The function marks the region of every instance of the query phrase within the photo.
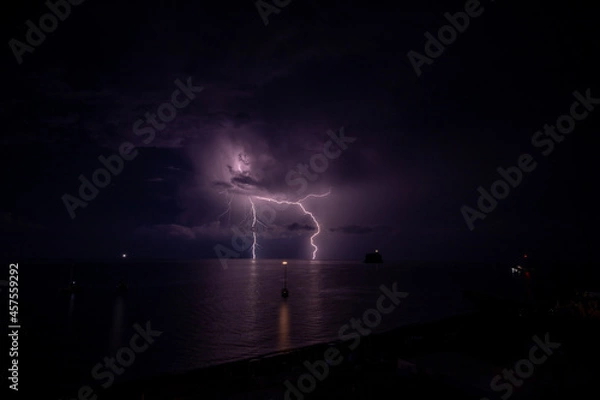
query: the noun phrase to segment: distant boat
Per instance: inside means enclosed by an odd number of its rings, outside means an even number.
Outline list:
[[[367,253],[365,257],[364,263],[383,263],[383,260],[381,254],[377,251],[376,249],[374,253]]]
[[[531,267],[531,263],[527,254],[525,254],[515,263],[518,265],[511,267],[511,272],[514,277],[523,276],[529,279],[534,272],[534,268]]]
[[[284,266],[284,286],[281,292],[281,296],[284,298],[286,298],[289,296],[289,292],[287,288],[287,261],[283,261],[282,263]]]

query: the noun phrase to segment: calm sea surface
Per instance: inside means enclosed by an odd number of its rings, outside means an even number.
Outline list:
[[[21,344],[25,353],[36,353],[35,374],[55,375],[57,386],[71,388],[95,383],[90,374],[91,369],[106,357],[114,357],[117,350],[129,344],[135,322],[145,327],[147,320],[153,329],[163,332],[146,351],[137,355],[135,362],[116,378],[118,382],[159,374],[174,373],[267,354],[338,339],[339,329],[353,317],[360,318],[366,309],[375,308],[382,284],[390,288],[396,281],[398,290],[410,293],[393,313],[383,316],[378,332],[413,323],[435,320],[454,315],[472,312],[475,308],[461,295],[464,289],[500,291],[511,278],[506,270],[487,265],[375,264],[368,265],[350,262],[289,260],[288,271],[289,299],[283,300],[280,295],[283,279],[281,260],[230,260],[225,270],[217,259],[194,262],[157,263],[77,264],[71,273],[70,265],[29,265],[20,263],[20,319],[23,326]],[[60,294],[59,289],[67,285],[71,274],[84,290],[74,295]],[[118,295],[114,287],[123,278],[130,287],[125,295]]]

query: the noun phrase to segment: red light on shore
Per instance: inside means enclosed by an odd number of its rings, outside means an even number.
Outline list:
[[[524,256],[524,258],[527,258],[528,257],[526,253]]]
[[[529,278],[530,278],[530,274],[528,270],[525,274],[526,277]]]

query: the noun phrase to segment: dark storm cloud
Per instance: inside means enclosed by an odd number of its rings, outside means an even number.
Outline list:
[[[289,231],[315,231],[316,229],[316,227],[308,225],[303,225],[296,222],[286,226]]]
[[[160,240],[162,239],[177,238],[188,240],[196,240],[208,238],[214,240],[220,240],[228,238],[231,234],[226,228],[221,226],[218,222],[212,222],[214,223],[198,226],[185,226],[172,223],[173,224],[160,224],[149,226],[142,226],[136,229],[135,233],[141,236],[149,237]]]
[[[344,226],[336,228],[330,228],[330,232],[339,232],[347,234],[355,234],[360,235],[382,233],[390,233],[394,230],[392,227],[384,225],[374,226],[368,226],[350,225],[348,226]]]
[[[530,148],[526,140],[544,120],[543,113],[557,115],[553,107],[584,81],[586,67],[593,77],[597,68],[584,57],[599,46],[585,33],[575,45],[562,34],[596,24],[592,16],[579,15],[570,23],[556,10],[489,11],[473,25],[417,80],[405,53],[423,47],[425,31],[439,28],[444,13],[452,9],[443,4],[424,3],[407,10],[403,4],[389,3],[371,7],[338,1],[323,3],[306,1],[285,10],[266,29],[251,2],[245,8],[218,3],[183,2],[172,8],[163,2],[129,2],[120,6],[118,14],[108,3],[87,3],[17,70],[5,74],[7,88],[0,110],[5,123],[0,142],[7,150],[6,171],[16,171],[10,181],[11,197],[4,209],[36,214],[30,221],[46,222],[68,220],[59,198],[66,191],[78,191],[77,176],[94,172],[99,154],[109,155],[125,140],[134,143],[141,153],[84,212],[110,222],[110,229],[151,235],[157,248],[164,237],[194,240],[222,238],[229,243],[232,227],[249,217],[248,195],[293,199],[332,188],[332,199],[308,199],[307,206],[322,223],[322,244],[327,236],[357,235],[361,241],[398,231],[428,247],[432,238],[445,247],[447,238],[457,239],[465,229],[458,210],[463,202],[474,199],[476,187],[497,178],[485,175]],[[206,88],[147,145],[132,131],[134,122],[170,99],[176,79],[188,79]],[[328,131],[342,128],[356,140],[311,181],[303,194],[285,179],[288,173],[322,154]],[[546,193],[551,176],[542,174],[531,179],[543,183],[508,200],[512,214],[504,218],[500,210],[485,221],[490,232],[501,226],[503,234],[529,223],[533,211],[518,208],[539,193]],[[263,231],[275,238],[311,234],[310,221],[294,205],[278,212],[275,221]],[[592,156],[567,159],[577,171],[593,171]],[[586,199],[585,182],[564,180],[558,182]],[[460,236],[472,249],[487,241],[482,237]],[[564,211],[560,194],[553,192],[557,209]],[[95,226],[84,218],[77,220],[94,233]],[[556,13],[554,18],[539,18],[538,12]],[[554,219],[553,207],[544,205],[544,212]],[[231,203],[231,214],[221,215]],[[579,145],[589,153],[595,147]],[[506,31],[507,20],[515,30]],[[494,223],[501,216],[506,224]]]
[[[248,187],[249,186],[253,187],[258,188],[262,187],[262,184],[256,180],[249,176],[234,176],[231,181],[238,186],[242,188]]]
[[[212,183],[214,188],[217,189],[225,189],[225,190],[233,188],[233,185],[227,182],[216,181]]]

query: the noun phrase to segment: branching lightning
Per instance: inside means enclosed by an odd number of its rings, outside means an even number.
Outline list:
[[[317,228],[316,232],[310,237],[310,243],[313,248],[312,259],[316,259],[318,248],[314,241],[316,237],[320,232],[320,225],[312,212],[308,211],[302,203],[305,200],[311,197],[317,197],[319,198],[328,196],[330,193],[330,190],[323,194],[310,194],[303,198],[295,202],[282,200],[277,200],[272,198],[257,196],[253,196],[258,199],[279,204],[298,205],[302,211],[312,219]],[[255,249],[253,245],[253,258],[255,254]]]
[[[231,204],[234,196],[232,194],[227,201],[227,206],[226,210],[217,217],[217,220],[220,220],[223,216],[227,214],[228,216],[228,223],[230,223],[231,213]],[[225,191],[222,191],[221,194],[225,193]]]
[[[319,249],[315,242],[315,239],[321,231],[320,225],[314,214],[306,208],[303,202],[310,198],[320,198],[328,196],[331,192],[329,189],[326,193],[320,194],[310,194],[301,199],[296,201],[278,200],[274,198],[252,195],[247,195],[250,207],[250,212],[243,218],[242,225],[251,219],[252,243],[252,260],[257,258],[256,250],[261,247],[258,242],[258,224],[266,226],[257,216],[257,212],[255,204],[255,200],[261,200],[278,204],[294,205],[299,207],[303,213],[311,218],[316,227],[316,232],[311,235],[310,239],[310,243],[313,248],[312,259],[316,259],[317,253]],[[230,170],[234,170],[242,176],[249,176],[250,172],[249,166],[250,162],[246,154],[239,153],[233,168],[229,166]],[[233,199],[235,195],[233,193],[227,200],[227,207],[225,211],[217,217],[221,219],[224,215],[228,214],[230,222],[231,214],[231,208]],[[226,195],[227,190],[220,193]]]

